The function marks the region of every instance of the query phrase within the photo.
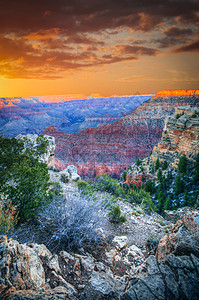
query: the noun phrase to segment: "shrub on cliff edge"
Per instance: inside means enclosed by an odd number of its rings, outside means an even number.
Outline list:
[[[50,237],[48,243],[51,244],[56,244],[57,247],[70,249],[73,248],[79,248],[87,246],[93,246],[98,243],[103,239],[102,230],[107,221],[106,215],[107,205],[103,201],[103,199],[97,199],[89,195],[80,194],[78,195],[67,195],[66,199],[64,198],[55,199],[47,206],[46,206],[41,210],[40,215],[43,219],[42,222],[43,226],[47,233]]]

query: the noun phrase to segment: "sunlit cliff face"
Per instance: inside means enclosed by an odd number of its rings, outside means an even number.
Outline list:
[[[199,90],[163,90],[159,92],[154,96],[159,97],[175,96],[190,95],[199,95]]]
[[[90,95],[94,92],[104,96],[109,96],[113,94],[132,94],[138,91],[142,94],[153,93],[162,89],[196,89],[199,82],[199,61],[198,57],[199,45],[198,26],[199,4],[196,0],[185,0],[149,1],[99,0],[50,1],[46,0],[25,1],[6,0],[1,6],[0,31],[0,96],[32,96],[37,95],[78,94]]]

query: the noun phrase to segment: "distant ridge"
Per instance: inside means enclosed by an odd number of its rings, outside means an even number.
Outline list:
[[[163,90],[159,92],[154,96],[157,97],[165,97],[178,96],[195,95],[199,95],[199,90],[192,90],[186,89],[188,90],[183,89],[185,90]]]

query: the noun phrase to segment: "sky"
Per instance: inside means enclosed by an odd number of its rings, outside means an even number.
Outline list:
[[[166,1],[150,0],[6,0],[0,0],[0,97],[55,95],[71,94],[78,98],[78,95],[93,96],[129,95],[136,94],[153,94],[163,89],[199,89],[199,0],[170,0]]]

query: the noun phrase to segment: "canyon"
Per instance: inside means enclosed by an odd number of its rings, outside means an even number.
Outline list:
[[[39,134],[47,127],[51,125],[55,126],[61,131],[68,133],[73,133],[91,127],[95,127],[112,123],[129,114],[134,111],[137,107],[145,101],[150,99],[150,95],[134,96],[118,96],[103,98],[96,98],[78,99],[72,100],[65,96],[57,95],[59,96],[20,97],[8,98],[0,98],[0,132],[13,137],[17,136],[19,134]]]
[[[176,96],[171,96],[159,97],[158,94],[141,104],[134,112],[127,116],[123,117],[118,121],[107,125],[94,128],[88,128],[77,133],[69,134],[59,131],[55,126],[50,126],[43,131],[43,134],[54,136],[56,144],[55,155],[55,163],[58,168],[63,169],[72,164],[76,166],[80,176],[92,178],[102,173],[107,173],[114,177],[120,176],[124,169],[130,166],[138,158],[144,158],[151,152],[153,148],[161,139],[165,118],[173,114],[176,106],[190,106],[197,107],[199,104],[199,98],[197,90],[195,93],[186,91],[184,95]],[[163,91],[160,93],[165,95],[168,93]],[[174,91],[175,95],[178,93]]]

